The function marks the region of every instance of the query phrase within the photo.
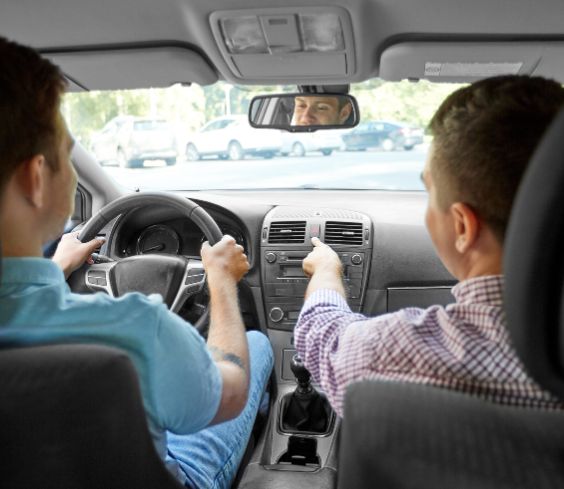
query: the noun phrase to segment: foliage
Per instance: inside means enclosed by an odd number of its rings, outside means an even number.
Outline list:
[[[426,128],[431,118],[443,100],[455,90],[464,85],[458,84],[439,84],[422,81],[415,83],[407,81],[397,82],[384,82],[380,80],[371,80],[364,83],[353,86],[351,93],[356,96],[358,101],[362,120],[385,120],[403,122]]]
[[[179,134],[185,137],[188,133],[196,131],[207,122],[214,118],[228,114],[243,114],[247,112],[250,101],[257,94],[296,91],[294,86],[233,86],[223,82],[204,87],[196,85],[187,86],[177,85],[164,89],[122,90],[101,92],[97,91],[66,94],[63,113],[75,138],[87,145],[93,133],[100,130],[113,118],[120,115],[131,115],[166,119],[176,125]],[[426,127],[432,115],[447,95],[460,86],[451,84],[434,84],[427,82],[412,83],[407,81],[397,82],[386,82],[376,79],[352,86],[351,92],[358,99],[362,120],[392,120],[410,123],[422,127]]]

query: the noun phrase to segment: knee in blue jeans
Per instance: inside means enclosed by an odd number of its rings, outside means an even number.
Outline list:
[[[271,370],[274,362],[273,357],[273,352],[272,347],[269,340],[267,336],[262,333],[258,331],[248,331],[247,334],[247,339],[249,347],[249,351],[251,358],[257,357],[261,358],[263,362],[267,362]]]

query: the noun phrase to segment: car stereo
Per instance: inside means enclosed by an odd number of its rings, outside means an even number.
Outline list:
[[[302,262],[312,249],[311,238],[315,236],[330,245],[338,254],[343,264],[343,277],[349,306],[357,312],[361,308],[371,256],[371,223],[368,217],[357,212],[334,209],[324,209],[298,208],[279,206],[267,215],[263,226],[261,244],[261,272],[268,327],[292,331],[304,301],[304,296],[309,280],[302,269]],[[300,218],[289,218],[293,214],[297,214]]]

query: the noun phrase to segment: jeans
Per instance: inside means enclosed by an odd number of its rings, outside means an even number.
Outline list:
[[[186,487],[198,489],[229,489],[235,477],[249,440],[256,416],[260,406],[264,391],[273,367],[273,355],[270,343],[266,336],[256,331],[247,332],[250,360],[250,380],[247,406],[237,418],[205,429],[191,435],[178,435],[167,432],[168,464],[173,459],[177,462]]]

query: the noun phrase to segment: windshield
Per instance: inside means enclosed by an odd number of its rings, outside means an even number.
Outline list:
[[[454,84],[434,84],[427,82],[386,82],[372,80],[352,86],[350,92],[359,103],[361,122],[356,128],[323,130],[312,133],[291,133],[279,130],[251,128],[247,121],[247,113],[252,96],[268,93],[295,92],[297,87],[249,87],[218,83],[206,87],[177,85],[164,89],[105,91],[66,94],[62,111],[73,134],[93,155],[106,172],[120,184],[131,189],[152,190],[272,189],[278,188],[424,190],[420,177],[431,140],[426,129],[431,117],[445,97],[461,86]]]

